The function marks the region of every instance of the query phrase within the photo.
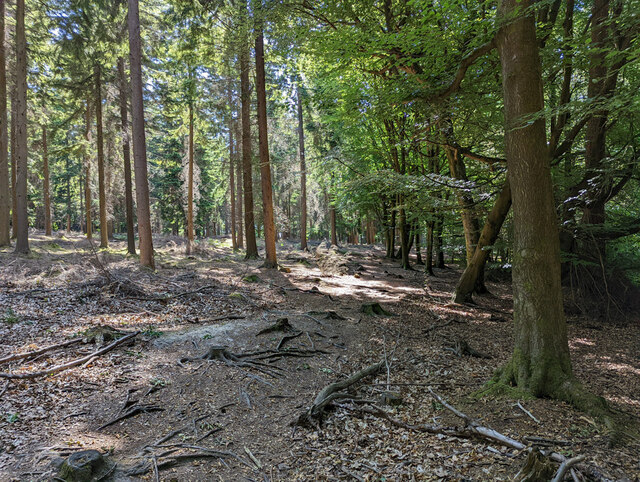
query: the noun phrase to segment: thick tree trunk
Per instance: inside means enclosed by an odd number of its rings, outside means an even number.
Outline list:
[[[9,246],[11,234],[10,231],[10,209],[11,205],[8,155],[7,105],[6,59],[5,42],[5,0],[0,0],[0,246]]]
[[[493,245],[496,241],[503,223],[511,207],[512,200],[509,182],[507,179],[491,211],[488,216],[482,231],[472,259],[471,259],[457,284],[454,295],[453,301],[459,303],[468,302],[472,302],[472,294],[477,283],[477,280],[481,273],[490,253],[485,247]]]
[[[93,230],[92,221],[92,205],[91,182],[91,164],[90,147],[92,139],[91,138],[91,112],[90,108],[91,104],[88,99],[86,103],[85,122],[85,145],[83,154],[84,156],[85,180],[85,200],[86,222],[86,233],[88,239],[92,239]]]
[[[565,385],[572,375],[560,279],[560,251],[549,158],[543,117],[530,124],[527,119],[543,110],[543,96],[541,70],[534,18],[530,8],[532,0],[501,0],[498,17],[503,20],[497,38],[498,50],[502,67],[503,91],[506,129],[505,134],[505,150],[508,163],[508,173],[513,199],[514,223],[514,248],[513,271],[515,346],[512,360],[503,372],[503,379],[538,396],[559,396],[566,391]]]
[[[298,85],[297,92],[297,97],[298,103],[297,107],[298,117],[299,154],[300,156],[301,186],[300,209],[300,228],[301,250],[308,250],[307,239],[307,201],[306,178],[306,165],[305,150],[304,133],[303,112],[302,99],[300,87]]]
[[[142,265],[154,269],[154,259],[150,216],[149,193],[147,174],[146,142],[145,133],[141,62],[140,28],[138,0],[128,0],[128,23],[130,54],[130,61],[132,100],[132,136],[136,190],[140,261]]]
[[[190,98],[188,109],[189,123],[188,156],[187,203],[187,237],[186,254],[188,255],[192,254],[194,235],[194,211],[193,207],[194,197],[194,123],[193,102]]]
[[[130,153],[130,138],[128,122],[127,105],[127,97],[128,89],[125,75],[124,60],[121,56],[118,60],[118,72],[120,79],[120,106],[124,167],[125,195],[126,223],[127,233],[127,249],[129,254],[136,254],[135,247],[135,242],[132,183]]]
[[[43,187],[44,209],[44,221],[45,235],[49,236],[52,234],[51,217],[50,188],[50,181],[49,164],[48,153],[47,134],[47,130],[45,126],[42,127],[42,145],[43,153],[42,151],[43,161]],[[69,185],[68,190],[70,191]]]
[[[227,97],[229,108],[229,180],[230,202],[231,232],[232,248],[235,252],[238,248],[238,240],[236,224],[236,199],[235,176],[235,164],[234,141],[234,131],[233,108],[233,99],[230,81],[227,91]]]
[[[399,212],[400,221],[401,261],[401,265],[403,269],[408,270],[412,270],[410,263],[409,256],[411,247],[410,242],[410,229],[406,219],[406,213],[404,208],[401,208]],[[400,203],[402,204],[404,200],[400,199]]]
[[[27,185],[28,156],[27,111],[27,55],[25,25],[25,0],[16,0],[16,29],[15,33],[16,71],[16,95],[15,99],[16,107],[16,181],[15,185],[16,199],[16,230],[17,236],[15,253],[29,253],[28,228],[28,208]]]
[[[244,210],[246,253],[246,259],[254,259],[258,257],[255,228],[253,193],[252,179],[251,124],[250,116],[251,100],[249,74],[249,47],[247,43],[247,39],[243,37],[243,44],[241,48],[240,58],[241,80],[241,105],[242,127],[242,150],[243,172]],[[246,4],[244,6],[246,10]]]
[[[264,57],[264,41],[262,24],[256,31],[255,49],[257,105],[259,140],[259,150],[263,208],[263,218],[266,256],[264,267],[270,269],[277,268],[276,247],[276,237],[273,204],[273,193],[268,138],[265,74]]]
[[[105,178],[103,126],[102,111],[101,76],[101,68],[97,63],[94,67],[95,97],[96,121],[96,133],[98,172],[99,206],[100,234],[100,248],[108,248],[107,206]]]

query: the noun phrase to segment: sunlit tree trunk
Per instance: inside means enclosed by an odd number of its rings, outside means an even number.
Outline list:
[[[140,28],[138,0],[128,0],[128,25],[130,54],[132,122],[132,136],[136,190],[137,212],[140,256],[140,263],[154,270],[154,260],[149,201],[149,188],[147,174],[147,165],[143,97],[141,62]]]
[[[477,279],[486,263],[491,250],[485,248],[493,245],[497,239],[498,235],[510,209],[512,201],[509,182],[507,181],[503,187],[491,211],[487,217],[472,258],[468,263],[461,277],[456,286],[453,301],[459,303],[468,302],[472,301],[472,294],[477,283]]]
[[[300,156],[301,185],[300,208],[300,228],[301,250],[308,250],[307,237],[307,197],[306,174],[306,168],[305,147],[304,134],[303,111],[301,91],[298,85],[297,92],[297,97],[298,103],[297,107],[298,115],[299,156]]]
[[[49,236],[52,234],[51,217],[50,188],[50,178],[48,154],[47,131],[46,126],[43,126],[42,131],[42,145],[43,153],[42,151],[43,161],[43,187],[44,209],[44,213],[45,235]]]
[[[275,240],[276,236],[273,203],[273,194],[268,137],[264,56],[264,41],[262,25],[256,31],[255,51],[256,63],[256,83],[259,141],[259,150],[263,208],[263,218],[266,256],[264,267],[272,269],[277,268],[276,247]]]
[[[92,239],[93,230],[92,219],[92,204],[91,181],[91,164],[90,147],[92,139],[91,132],[91,104],[88,99],[86,103],[85,120],[85,137],[84,158],[85,180],[85,195],[86,233],[88,239]]]
[[[243,39],[240,56],[241,82],[241,105],[242,127],[242,144],[244,207],[244,211],[246,247],[246,259],[253,259],[258,257],[255,228],[253,195],[252,176],[251,117],[250,113],[251,107],[251,99],[249,75],[249,46],[245,37]],[[245,16],[246,14],[246,5],[242,0]]]
[[[107,248],[109,244],[108,239],[107,216],[107,204],[105,179],[103,126],[102,109],[101,78],[101,68],[97,63],[94,67],[95,105],[96,113],[96,136],[98,168],[99,211],[100,231],[100,248]]]
[[[503,20],[497,37],[497,45],[501,63],[505,119],[505,151],[508,164],[508,175],[512,193],[514,218],[513,271],[515,346],[512,360],[503,372],[503,379],[538,396],[559,396],[566,390],[565,383],[572,375],[561,289],[559,240],[544,117],[538,117],[534,123],[528,119],[544,110],[541,69],[534,17],[529,8],[533,0],[501,0],[498,18]]]
[[[15,33],[16,71],[16,95],[15,99],[16,107],[16,154],[15,158],[16,166],[16,182],[15,186],[16,196],[16,230],[17,236],[15,253],[29,253],[28,228],[28,209],[27,186],[28,155],[27,112],[27,54],[25,28],[25,0],[16,0],[16,29]]]
[[[0,246],[10,246],[10,208],[11,204],[9,171],[8,162],[8,142],[7,119],[7,93],[6,70],[5,35],[5,0],[0,0]]]
[[[135,241],[133,203],[132,180],[130,156],[130,137],[128,121],[127,95],[128,91],[125,73],[124,58],[120,57],[118,60],[118,72],[120,79],[120,109],[123,149],[124,171],[125,193],[126,224],[127,232],[127,251],[131,254],[136,254],[135,245]]]

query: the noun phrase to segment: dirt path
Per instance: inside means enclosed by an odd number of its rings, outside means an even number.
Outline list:
[[[525,414],[512,399],[478,399],[468,396],[489,380],[493,371],[508,359],[511,348],[510,292],[505,284],[489,283],[492,295],[478,299],[478,306],[450,305],[448,296],[459,273],[452,269],[438,271],[433,279],[418,271],[402,271],[376,247],[349,247],[343,252],[302,253],[285,244],[279,250],[283,271],[263,271],[259,261],[246,262],[231,251],[223,238],[200,244],[196,256],[185,258],[181,239],[158,239],[157,273],[138,269],[135,260],[125,256],[122,241],[96,256],[82,237],[48,238],[36,237],[33,254],[22,259],[0,250],[0,357],[62,342],[96,326],[108,326],[125,332],[142,331],[130,346],[119,347],[87,364],[49,377],[0,383],[0,451],[0,480],[35,480],[47,478],[50,461],[82,449],[98,449],[118,464],[109,476],[113,480],[153,479],[155,455],[159,480],[510,480],[525,457],[478,442],[410,432],[346,407],[332,412],[318,431],[290,426],[323,386],[386,357],[390,363],[389,380],[399,385],[387,387],[385,372],[358,385],[358,397],[382,403],[385,392],[394,391],[403,403],[385,407],[394,417],[410,422],[460,423],[428,396],[426,385],[432,386],[464,411],[512,437],[536,436],[565,442],[555,447],[567,455],[584,454],[613,479],[640,476],[637,444],[609,450],[606,429],[566,405],[548,400],[525,400],[521,402],[540,423]],[[604,395],[621,410],[640,412],[639,322],[637,318],[619,326],[601,326],[585,319],[570,319],[571,346],[576,374],[593,391]],[[218,344],[237,354],[276,349],[286,333],[257,333],[284,317],[298,334],[283,345],[312,356],[283,358],[266,367],[233,366],[197,359]],[[0,365],[0,371],[33,371],[60,364],[95,351],[94,343],[79,343],[28,361]],[[378,302],[395,316],[371,316],[360,313],[361,304]],[[457,355],[462,340],[489,359]],[[172,456],[196,453],[209,456],[176,460],[175,466],[162,467]],[[101,428],[134,408],[132,416]],[[141,474],[128,476],[136,466]]]

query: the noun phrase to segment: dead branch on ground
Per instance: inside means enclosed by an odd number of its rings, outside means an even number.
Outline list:
[[[17,360],[25,359],[35,357],[47,352],[57,349],[66,347],[73,344],[81,342],[84,338],[76,338],[60,343],[29,352],[10,355],[4,358],[0,358],[0,364],[1,364]]]

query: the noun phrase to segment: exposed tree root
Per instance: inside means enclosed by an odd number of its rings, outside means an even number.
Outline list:
[[[74,339],[53,345],[29,352],[14,354],[0,359],[0,364],[7,363],[12,361],[36,357],[47,352],[62,348],[81,342],[84,338],[74,338]]]
[[[236,354],[229,351],[223,346],[211,346],[206,354],[198,358],[185,357],[180,359],[180,363],[198,360],[221,361],[228,366],[247,368],[251,368],[275,378],[281,375],[282,368],[257,361],[257,359],[249,357],[256,354]]]
[[[293,425],[309,427],[317,426],[321,420],[325,409],[332,401],[347,398],[353,398],[352,396],[341,391],[353,385],[362,379],[376,374],[385,366],[385,362],[383,361],[369,366],[353,374],[346,379],[335,382],[327,386],[318,393],[312,405],[293,422]]]
[[[368,303],[366,304],[362,304],[360,311],[366,315],[392,316],[394,315],[390,312],[386,311],[379,303]]]
[[[295,330],[293,326],[289,322],[288,318],[280,318],[276,320],[276,323],[258,332],[257,335],[261,335],[276,332],[290,332]]]

